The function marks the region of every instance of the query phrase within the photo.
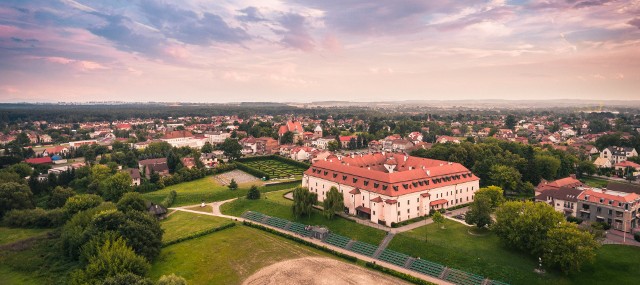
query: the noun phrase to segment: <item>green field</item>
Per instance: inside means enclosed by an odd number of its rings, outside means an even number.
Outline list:
[[[153,280],[157,280],[160,276],[174,273],[183,277],[192,285],[205,284],[238,284],[261,268],[288,259],[319,255],[317,251],[280,237],[255,229],[240,225],[235,227],[183,242],[164,248],[150,270],[149,275]]]
[[[309,225],[323,225],[329,228],[332,232],[361,241],[376,245],[380,243],[385,236],[386,232],[367,226],[358,224],[352,221],[337,217],[332,220],[328,220],[318,211],[314,211],[310,218],[304,217],[297,219],[294,217],[291,209],[292,201],[282,197],[288,191],[286,190],[267,193],[263,199],[257,200],[253,200],[241,199],[222,205],[221,210],[224,214],[238,216],[248,210],[255,211],[268,215],[277,217]]]
[[[584,184],[585,184],[592,187],[603,188],[607,187],[609,180],[604,179],[596,177],[584,177],[580,179]]]
[[[238,190],[231,190],[227,187],[220,184],[211,177],[206,177],[200,179],[169,186],[160,190],[143,194],[144,198],[155,203],[160,203],[171,191],[175,190],[177,194],[176,200],[172,206],[179,206],[200,204],[203,199],[206,203],[226,200],[233,198],[246,196],[248,189],[255,183],[240,184]],[[260,186],[260,191],[265,192],[293,188],[299,185],[299,181],[286,184],[282,184],[265,186],[261,186],[262,182],[257,182],[254,184]]]
[[[9,244],[21,240],[28,238],[42,235],[46,232],[50,231],[50,229],[30,229],[16,228],[0,227],[0,245]]]
[[[161,222],[161,226],[164,231],[163,241],[166,242],[182,237],[187,236],[198,231],[214,228],[231,222],[231,220],[214,216],[204,215],[178,211],[178,212],[172,214],[166,219]]]
[[[513,250],[503,247],[498,237],[491,233],[475,236],[469,234],[470,227],[448,220],[445,223],[445,229],[441,229],[435,224],[424,226],[395,236],[388,248],[458,269],[481,275],[485,277],[516,285],[522,284],[634,284],[633,280],[640,280],[640,248],[628,246],[626,247],[610,245],[606,245],[599,249],[596,264],[584,267],[581,273],[566,276],[556,271],[551,271],[542,276],[536,274],[533,270],[537,265],[537,259]],[[425,234],[428,240],[425,244]]]
[[[279,179],[292,177],[299,178],[301,177],[303,172],[308,169],[297,166],[288,164],[277,160],[269,159],[264,160],[259,160],[243,162],[242,163],[248,166],[265,172],[271,176],[271,179],[277,178]]]

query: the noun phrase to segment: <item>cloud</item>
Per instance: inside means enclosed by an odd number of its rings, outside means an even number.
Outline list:
[[[156,56],[160,55],[165,42],[162,38],[146,35],[135,31],[134,24],[129,18],[118,15],[107,15],[94,12],[93,14],[102,18],[105,22],[105,24],[87,28],[90,32],[96,35],[107,39],[115,43],[117,48],[122,50],[136,52],[149,55]]]
[[[150,1],[142,1],[139,7],[152,26],[160,31],[166,37],[173,38],[185,43],[197,45],[208,45],[214,42],[231,43],[239,43],[250,38],[246,31],[241,28],[229,26],[225,20],[218,15],[204,11],[200,13],[156,1]]]
[[[640,18],[635,18],[627,22],[630,25],[634,26],[639,29],[640,29]]]
[[[258,8],[251,6],[245,8],[237,11],[243,15],[240,15],[236,16],[236,20],[237,19],[244,22],[259,22],[266,21],[265,17],[262,15]]]
[[[611,1],[609,0],[589,0],[587,1],[582,1],[577,3],[572,7],[577,9],[603,5]]]
[[[324,20],[329,27],[345,33],[368,35],[391,35],[417,33],[424,30],[429,18],[438,13],[448,13],[473,4],[484,2],[479,0],[441,1],[407,0],[385,1],[351,0],[327,0],[323,1],[301,0],[302,4],[324,11]]]
[[[275,29],[274,32],[283,36],[280,41],[284,46],[309,52],[315,49],[315,41],[309,33],[307,29],[307,25],[305,17],[294,13],[287,13],[278,19],[278,23],[281,25],[282,29]]]

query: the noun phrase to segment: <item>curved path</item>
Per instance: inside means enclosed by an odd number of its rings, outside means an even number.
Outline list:
[[[212,207],[212,212],[210,213],[203,212],[187,209],[185,208],[201,206],[200,204],[180,207],[170,208],[170,209],[187,212],[214,216],[231,219],[236,221],[256,223],[255,222],[247,220],[241,217],[231,216],[222,214],[220,210],[220,206],[226,203],[238,199],[234,198],[228,200],[209,203]],[[303,237],[297,236],[297,237],[321,246],[323,246],[346,255],[354,256],[363,261],[379,264],[382,262],[381,261],[364,255],[358,254],[354,252],[325,243],[320,240],[308,237]],[[391,264],[385,262],[383,266],[399,272],[413,276],[436,284],[453,285],[452,283],[410,270]],[[259,225],[265,227],[293,236],[291,232],[265,224],[261,224]]]

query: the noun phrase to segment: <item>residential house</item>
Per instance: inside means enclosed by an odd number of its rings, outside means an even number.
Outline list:
[[[328,149],[328,146],[329,142],[334,141],[335,141],[335,138],[333,137],[321,137],[316,139],[311,142],[311,145],[319,149],[324,149],[322,150]]]
[[[181,159],[181,161],[183,166],[189,169],[191,169],[196,166],[195,159],[191,157],[185,157]]]
[[[261,137],[255,139],[256,147],[256,153],[264,155],[269,154],[273,154],[277,149],[279,144],[278,141],[270,137]]]
[[[457,144],[461,143],[461,140],[459,138],[447,136],[440,136],[436,139],[436,143],[446,143],[448,142]]]
[[[169,169],[167,163],[167,158],[157,158],[155,159],[148,159],[139,161],[139,170],[145,173],[145,177],[149,180],[151,172],[157,173],[161,176],[169,175]]]
[[[52,164],[52,160],[51,157],[42,157],[38,158],[29,158],[24,160],[25,163],[32,164]]]
[[[217,132],[205,132],[204,134],[206,141],[207,141],[212,144],[219,144],[223,143],[226,139],[231,137],[231,134],[226,132],[219,131]]]
[[[584,190],[568,187],[561,187],[556,190],[547,190],[543,191],[534,198],[538,202],[544,202],[549,204],[554,207],[555,210],[562,213],[566,216],[570,216],[577,217],[577,197]]]
[[[278,130],[278,134],[279,138],[283,138],[282,137],[285,133],[289,132],[293,133],[293,143],[295,143],[299,141],[299,140],[303,140],[304,129],[299,121],[289,121],[285,124],[280,126]]]
[[[574,188],[584,186],[584,184],[580,181],[575,178],[575,175],[571,175],[571,176],[560,179],[553,181],[548,181],[543,178],[536,188],[535,195],[538,195],[544,191],[549,190],[558,190],[562,187],[570,188]]]
[[[339,136],[340,144],[341,144],[341,148],[345,149],[349,148],[349,144],[352,138],[354,139],[358,139],[357,138],[356,136]]]
[[[604,189],[590,188],[592,189],[585,189],[578,197],[578,205],[579,217],[585,220],[593,222],[602,222],[611,225],[614,229],[626,232],[630,232],[638,226],[638,211],[640,207],[640,195],[633,193],[627,193]]]
[[[422,133],[418,132],[411,132],[408,136],[409,140],[415,144],[422,142],[423,137]]]
[[[301,146],[303,147],[296,147],[291,150],[289,155],[291,159],[298,161],[306,161],[310,160],[311,157],[314,152],[317,152],[317,150],[313,148],[309,147]]]
[[[136,168],[130,168],[125,170],[130,176],[132,180],[131,186],[139,186],[141,183],[141,177],[140,170]]]
[[[44,150],[43,149],[42,156],[50,156],[59,155],[63,156],[68,154],[69,152],[69,148],[64,146],[56,146],[52,147],[49,147]]]
[[[608,147],[604,149],[600,152],[600,157],[608,159],[614,164],[625,161],[630,157],[636,156],[638,155],[637,151],[633,148],[629,147],[623,147],[611,146],[613,147]]]
[[[601,168],[611,168],[612,166],[611,161],[607,158],[602,157],[598,157],[593,163],[596,167]]]

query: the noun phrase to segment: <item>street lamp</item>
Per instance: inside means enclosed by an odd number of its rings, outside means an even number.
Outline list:
[[[623,244],[626,244],[626,222],[625,217],[626,215],[629,211],[625,209],[624,213],[623,214]]]

